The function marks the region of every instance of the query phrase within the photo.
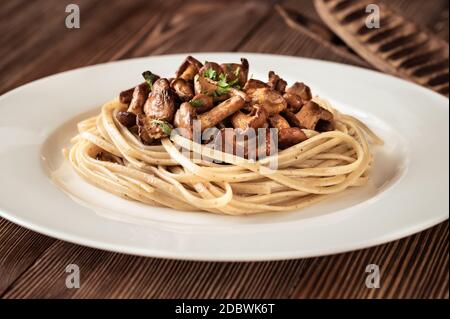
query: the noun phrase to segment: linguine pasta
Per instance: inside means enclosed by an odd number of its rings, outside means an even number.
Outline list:
[[[72,139],[73,145],[67,155],[69,161],[78,174],[91,184],[122,197],[154,206],[165,207],[185,211],[204,211],[221,214],[238,215],[297,210],[308,206],[351,187],[358,187],[367,184],[369,171],[373,159],[370,146],[383,143],[368,127],[354,117],[342,114],[333,109],[327,101],[314,97],[314,101],[334,115],[335,130],[321,133],[304,129],[303,132],[308,136],[307,140],[280,151],[276,154],[259,160],[251,160],[208,147],[176,134],[162,139],[159,145],[147,145],[142,143],[138,136],[117,120],[117,113],[126,110],[126,105],[117,100],[104,104],[99,115],[85,120],[78,124],[79,134]],[[96,158],[98,152],[106,152],[115,157],[117,161],[103,161]],[[277,165],[275,170],[268,165],[275,159]]]

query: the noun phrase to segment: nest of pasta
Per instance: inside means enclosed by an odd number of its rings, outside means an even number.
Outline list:
[[[178,69],[174,78],[163,78],[149,71],[143,73],[145,82],[120,93],[119,97],[103,105],[99,115],[80,122],[78,126],[79,134],[73,138],[73,145],[67,155],[76,172],[90,183],[119,196],[154,206],[168,207],[184,211],[199,211],[235,215],[288,211],[303,208],[350,187],[358,187],[367,183],[373,159],[370,145],[383,143],[365,124],[351,116],[339,113],[325,100],[313,96],[309,87],[298,81],[289,86],[279,75],[270,70],[267,82],[249,78],[249,62],[243,58],[240,63],[230,63],[200,62],[189,55]]]

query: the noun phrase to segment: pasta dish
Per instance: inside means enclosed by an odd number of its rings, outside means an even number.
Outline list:
[[[313,95],[310,88],[302,82],[295,82],[291,86],[273,71],[269,72],[267,81],[253,79],[249,74],[249,63],[245,58],[238,63],[219,64],[210,61],[200,62],[189,55],[172,78],[164,78],[149,71],[143,73],[143,83],[124,91],[115,99],[103,105],[100,114],[78,123],[78,133],[72,140],[72,147],[64,153],[77,173],[89,183],[122,197],[154,206],[167,207],[182,211],[203,211],[222,214],[238,215],[298,210],[349,188],[363,186],[368,182],[370,170],[373,163],[372,147],[383,143],[366,125],[354,117],[338,112],[328,101]]]

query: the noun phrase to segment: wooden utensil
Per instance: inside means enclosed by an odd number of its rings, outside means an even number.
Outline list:
[[[368,28],[366,22],[370,13],[366,13],[366,7],[375,2],[371,0],[315,0],[314,3],[319,14],[325,23],[350,47],[368,62],[380,70],[415,82],[447,96],[449,92],[449,48],[448,43],[404,18],[384,3],[376,2],[380,10],[380,28]]]

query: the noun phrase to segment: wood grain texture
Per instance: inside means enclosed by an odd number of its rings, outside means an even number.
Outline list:
[[[301,298],[448,298],[448,221],[414,236],[388,244],[355,252],[325,257],[287,261],[248,263],[215,263],[180,261],[137,257],[106,252],[58,241],[27,230],[0,219],[0,296],[6,298]],[[64,27],[64,7],[72,1],[46,0],[5,0],[0,8],[0,29],[8,31],[0,39],[1,93],[37,78],[72,68],[103,62],[146,55],[193,51],[251,51],[303,56],[347,63],[359,64],[329,50],[316,39],[307,34],[288,28],[274,9],[274,1],[153,1],[139,0],[123,1],[79,0],[82,17],[82,27],[78,30],[69,30]],[[441,13],[431,2],[397,0],[388,2],[410,16],[419,24],[432,29]],[[372,262],[381,267],[381,288],[368,290],[365,285],[365,267]],[[81,289],[67,289],[65,267],[72,263],[79,265],[81,272]],[[311,2],[289,0],[282,3],[320,22]]]

